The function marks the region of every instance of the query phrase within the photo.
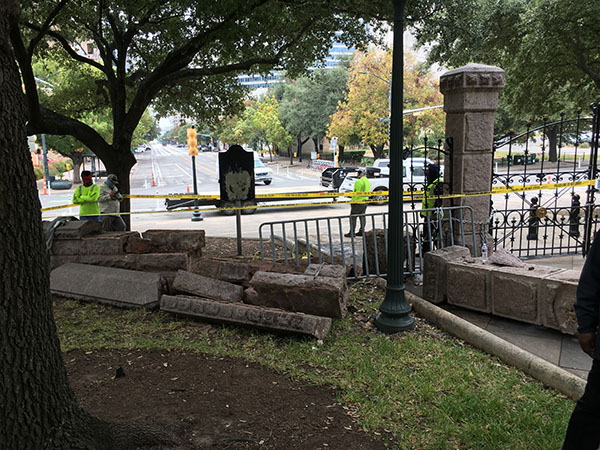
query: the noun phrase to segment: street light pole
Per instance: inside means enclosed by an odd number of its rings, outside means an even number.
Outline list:
[[[403,278],[404,256],[404,246],[403,230],[404,226],[403,207],[402,158],[403,128],[403,30],[404,10],[407,0],[393,0],[394,8],[394,35],[392,81],[391,87],[392,97],[392,103],[390,129],[390,177],[389,200],[388,261],[388,269],[386,295],[380,307],[380,313],[374,322],[378,329],[386,333],[392,333],[412,329],[414,325],[414,319],[410,315],[410,307],[405,298],[405,287]]]
[[[41,137],[43,156],[44,175],[45,179],[45,186],[49,193],[50,184],[49,179],[49,170],[47,154],[47,150],[45,138],[45,134],[42,134]]]

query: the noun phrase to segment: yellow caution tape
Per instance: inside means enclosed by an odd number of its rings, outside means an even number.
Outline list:
[[[41,209],[42,212],[61,209],[72,207],[79,206],[78,204],[65,204],[67,205],[62,205],[51,207],[46,207]]]
[[[172,199],[218,199],[220,195],[209,195],[187,194],[183,194],[153,195],[149,194],[147,195],[141,194],[129,195],[122,195],[127,198],[150,199],[154,199],[158,198],[159,199],[163,198]]]
[[[456,194],[450,194],[435,196],[436,199],[448,199],[494,195],[506,193],[513,193],[573,187],[590,186],[595,185],[595,180],[584,180],[580,181],[537,185],[495,187],[490,191]],[[193,211],[222,211],[242,209],[260,209],[269,208],[313,206],[352,203],[372,203],[374,199],[363,201],[319,202],[296,204],[253,205],[236,207],[196,209],[192,210],[154,211],[144,211],[121,213],[122,215],[135,214],[151,214],[168,212]],[[360,196],[381,197],[389,197],[389,191],[372,191],[358,194],[353,192],[341,193],[334,192],[328,193],[321,192],[317,193],[289,193],[257,195],[256,200],[271,198],[332,198]],[[147,198],[192,199],[219,199],[219,196],[210,195],[177,194],[173,195],[129,195],[128,198]],[[403,191],[403,201],[418,200],[423,199],[424,191]],[[73,207],[77,204],[67,204],[58,206],[42,208],[42,212]]]

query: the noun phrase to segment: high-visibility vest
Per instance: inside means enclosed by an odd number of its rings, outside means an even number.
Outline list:
[[[100,193],[100,186],[93,184],[88,187],[81,185],[75,190],[73,197],[73,203],[80,205],[80,216],[91,216],[100,214],[98,200]]]
[[[436,205],[439,200],[437,197],[436,190],[439,184],[443,181],[441,177],[439,177],[436,179],[426,187],[425,194],[422,201],[422,209],[431,209],[437,206],[441,206],[441,201]],[[421,215],[424,216],[427,214],[422,212]]]
[[[354,192],[360,192],[358,193],[366,192],[370,192],[370,183],[366,176],[360,177],[362,178],[357,179],[354,185],[353,193]],[[353,195],[353,200],[357,201],[361,201],[368,200],[369,196],[361,196]]]

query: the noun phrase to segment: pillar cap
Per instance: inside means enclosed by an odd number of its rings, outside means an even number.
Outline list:
[[[504,87],[505,71],[499,67],[473,63],[447,72],[440,77],[440,91],[444,94],[454,91],[486,89],[489,90],[500,90]]]

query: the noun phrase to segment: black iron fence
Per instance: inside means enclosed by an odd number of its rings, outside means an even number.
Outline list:
[[[520,257],[528,257],[586,253],[600,221],[600,210],[596,203],[596,190],[593,185],[577,186],[576,182],[595,180],[598,175],[598,149],[600,133],[600,103],[592,104],[592,116],[584,116],[580,109],[573,118],[567,118],[565,113],[561,113],[558,121],[543,120],[541,125],[536,126],[531,122],[527,123],[525,132],[518,134],[512,132],[494,142],[494,160],[491,188],[513,186],[527,188],[524,192],[496,195],[492,196],[492,211],[489,232],[492,236],[494,248],[507,248]],[[565,187],[559,183],[572,183]]]

